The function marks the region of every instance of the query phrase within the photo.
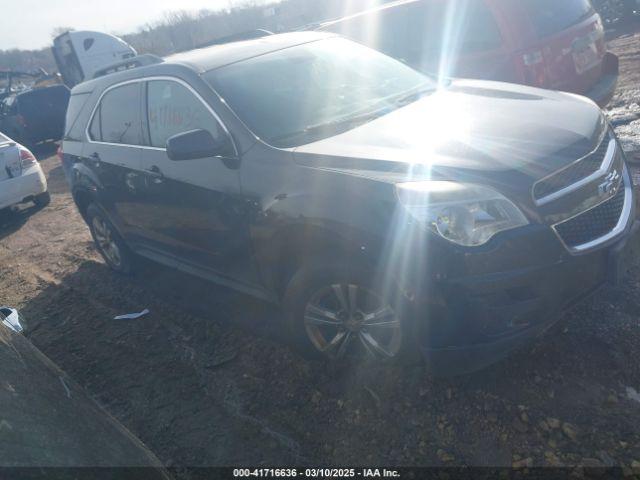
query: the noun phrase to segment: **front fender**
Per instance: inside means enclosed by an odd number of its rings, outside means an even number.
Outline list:
[[[385,272],[385,251],[394,216],[395,206],[391,202],[385,203],[383,195],[359,195],[356,188],[341,195],[335,191],[318,194],[303,192],[277,196],[264,205],[252,223],[252,234],[257,262],[267,284],[272,285],[281,293],[288,279],[303,263],[319,258],[334,258],[365,265]]]

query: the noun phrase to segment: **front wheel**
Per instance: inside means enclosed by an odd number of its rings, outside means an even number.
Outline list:
[[[86,218],[96,246],[98,250],[109,267],[115,271],[122,274],[130,274],[133,269],[134,256],[130,250],[101,209],[92,203],[87,209]]]
[[[399,307],[394,289],[376,280],[375,272],[363,267],[351,267],[322,262],[301,268],[293,277],[285,293],[284,306],[290,334],[294,343],[307,356],[329,360],[345,361],[396,362],[416,359],[415,335],[413,335],[410,320]]]

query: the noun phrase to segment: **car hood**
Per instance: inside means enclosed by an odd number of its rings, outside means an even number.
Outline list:
[[[541,178],[586,155],[595,149],[606,128],[606,123],[600,109],[588,99],[574,95],[497,82],[475,81],[456,81],[449,86],[426,96],[411,104],[344,133],[296,148],[294,154],[298,163],[318,167],[403,174],[422,172],[466,171],[481,174],[503,171],[517,171],[535,180]]]

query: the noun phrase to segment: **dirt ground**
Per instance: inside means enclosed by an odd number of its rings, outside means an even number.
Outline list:
[[[635,268],[623,287],[607,288],[569,314],[533,346],[480,373],[457,379],[432,379],[422,367],[344,370],[303,360],[284,344],[273,326],[280,312],[264,303],[159,266],[147,265],[133,279],[112,274],[93,248],[89,233],[73,205],[53,145],[37,152],[48,175],[53,203],[42,211],[28,209],[0,216],[0,301],[20,308],[29,322],[29,338],[170,466],[326,464],[330,465],[471,465],[494,466],[563,465],[640,467],[640,268]],[[613,107],[625,107],[640,100],[640,34],[627,34],[612,40],[611,48],[621,55],[623,78]],[[152,314],[135,321],[113,321],[115,315],[140,311],[148,307]]]

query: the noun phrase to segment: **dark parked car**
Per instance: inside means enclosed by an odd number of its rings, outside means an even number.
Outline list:
[[[618,58],[606,50],[602,20],[587,0],[402,0],[355,15],[321,25],[318,29],[341,34],[402,60],[418,70],[434,75],[505,81],[587,95],[601,105],[607,104],[614,94],[618,78]]]
[[[116,73],[73,88],[63,148],[76,202],[106,262],[117,272],[130,272],[137,254],[283,305],[291,339],[309,355],[324,357],[362,356],[385,360],[411,358],[418,349],[447,371],[485,366],[549,327],[560,312],[620,273],[640,224],[636,219],[633,187],[623,153],[601,110],[587,98],[516,85],[481,81],[457,81],[439,88],[430,78],[381,53],[337,36],[309,32],[278,35],[180,54],[158,64]]]
[[[70,94],[69,89],[62,84],[48,87],[30,90],[5,98],[0,104],[0,129],[16,141],[25,145],[32,146],[37,143],[48,140],[59,140],[63,137],[65,116]]]
[[[0,342],[1,380],[0,409],[2,413],[0,444],[0,464],[3,479],[42,478],[81,478],[85,479],[138,478],[144,472],[143,478],[168,480],[170,476],[155,455],[130,432],[94,402],[88,394],[18,332],[22,330],[21,319],[15,310],[3,306],[0,310]]]

